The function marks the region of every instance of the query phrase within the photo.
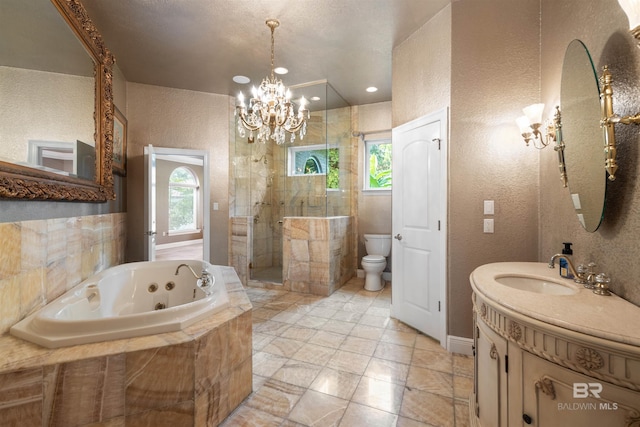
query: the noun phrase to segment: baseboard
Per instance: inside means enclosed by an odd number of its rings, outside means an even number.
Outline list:
[[[473,339],[461,337],[451,336],[447,336],[447,350],[452,353],[455,353],[467,355],[473,355]]]

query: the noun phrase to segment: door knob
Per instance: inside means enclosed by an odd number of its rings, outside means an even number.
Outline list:
[[[394,238],[400,241],[401,239],[402,241],[402,237],[401,234],[398,233],[395,237],[394,235]]]

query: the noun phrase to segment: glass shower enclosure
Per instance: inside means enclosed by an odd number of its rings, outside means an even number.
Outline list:
[[[247,138],[241,138],[236,131],[233,156],[234,190],[234,217],[247,217],[251,224],[249,280],[270,283],[282,283],[282,237],[284,217],[323,217],[349,215],[351,210],[352,164],[356,151],[351,145],[351,111],[349,106],[328,82],[322,81],[290,87],[294,101],[302,96],[309,100],[310,119],[307,124],[307,133],[303,140],[298,137],[291,144],[289,134],[285,144],[277,145],[274,141],[249,143]]]

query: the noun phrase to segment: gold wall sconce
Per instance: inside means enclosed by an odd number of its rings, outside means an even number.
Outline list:
[[[640,113],[633,115],[621,117],[614,113],[613,108],[613,103],[612,76],[607,66],[604,66],[603,73],[600,78],[601,88],[600,98],[602,115],[601,126],[603,129],[605,160],[605,168],[608,174],[608,179],[613,182],[616,178],[616,173],[618,169],[616,158],[617,147],[616,149],[615,130],[614,125],[618,123],[627,125],[630,124],[640,124]]]
[[[528,147],[531,142],[536,149],[544,149],[551,141],[555,141],[555,126],[549,123],[546,128],[546,134],[541,133],[542,121],[542,116],[544,109],[544,103],[539,103],[537,104],[533,104],[527,107],[523,108],[524,116],[519,117],[516,121],[520,130],[522,137]]]

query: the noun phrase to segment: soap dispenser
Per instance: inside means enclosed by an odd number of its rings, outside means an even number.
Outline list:
[[[560,276],[564,278],[573,279],[574,276],[569,268],[569,264],[567,260],[563,258],[559,258],[559,272]],[[562,253],[566,258],[570,257],[573,253],[571,247],[572,243],[564,242],[564,248],[562,249]]]

